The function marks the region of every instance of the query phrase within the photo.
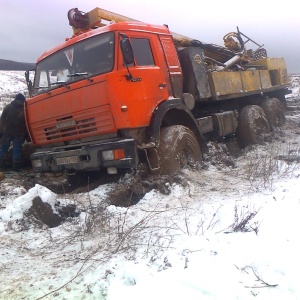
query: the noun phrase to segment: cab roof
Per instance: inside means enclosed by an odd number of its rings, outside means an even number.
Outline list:
[[[119,32],[126,31],[136,31],[152,33],[156,34],[171,35],[170,31],[166,25],[156,25],[148,24],[140,22],[121,22],[119,23],[114,23],[101,27],[95,29],[91,29],[87,31],[69,38],[67,38],[65,42],[45,52],[38,58],[37,63],[54,53],[60,50],[72,45],[89,38],[103,33],[117,31],[115,32],[121,31]]]

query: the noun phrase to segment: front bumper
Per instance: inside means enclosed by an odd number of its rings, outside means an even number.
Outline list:
[[[110,142],[96,142],[68,148],[63,148],[63,147],[48,151],[38,150],[30,156],[34,172],[46,173],[61,172],[66,170],[77,171],[96,171],[105,168],[115,167],[116,168],[136,168],[138,164],[138,155],[135,140],[131,139],[126,139]],[[114,150],[117,149],[124,149],[124,158],[115,160],[103,160],[102,151]]]

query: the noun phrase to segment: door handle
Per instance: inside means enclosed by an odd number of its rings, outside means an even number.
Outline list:
[[[161,89],[167,87],[167,84],[165,83],[160,83],[159,85],[159,89],[160,87]]]

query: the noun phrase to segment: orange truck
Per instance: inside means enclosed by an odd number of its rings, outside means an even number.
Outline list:
[[[171,32],[166,25],[150,25],[98,8],[84,14],[76,8],[68,12],[69,22],[73,29],[73,36],[60,45],[43,54],[38,60],[33,74],[29,71],[25,73],[30,95],[25,106],[27,125],[31,140],[36,149],[30,158],[35,172],[66,172],[70,174],[85,171],[96,171],[106,167],[108,174],[116,174],[118,169],[136,168],[141,160],[146,161],[152,174],[171,174],[183,166],[201,161],[208,140],[236,138],[242,147],[261,141],[265,135],[284,122],[285,95],[289,93],[289,83],[287,69],[283,58],[269,58],[265,49],[240,31],[230,33],[224,36],[224,46],[209,44]],[[248,49],[250,43],[255,44],[256,50]]]

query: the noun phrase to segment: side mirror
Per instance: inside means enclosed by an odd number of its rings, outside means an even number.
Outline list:
[[[35,70],[29,70],[25,72],[25,77],[29,93],[30,97],[32,97],[33,88],[33,84],[31,78],[34,78],[34,74],[33,74]]]
[[[26,70],[25,75],[26,82],[29,82],[29,71],[27,71]]]
[[[132,47],[130,41],[127,36],[123,35],[122,34],[122,38],[120,42],[121,51],[123,56],[124,61],[126,65],[129,65],[134,63],[134,56]]]

